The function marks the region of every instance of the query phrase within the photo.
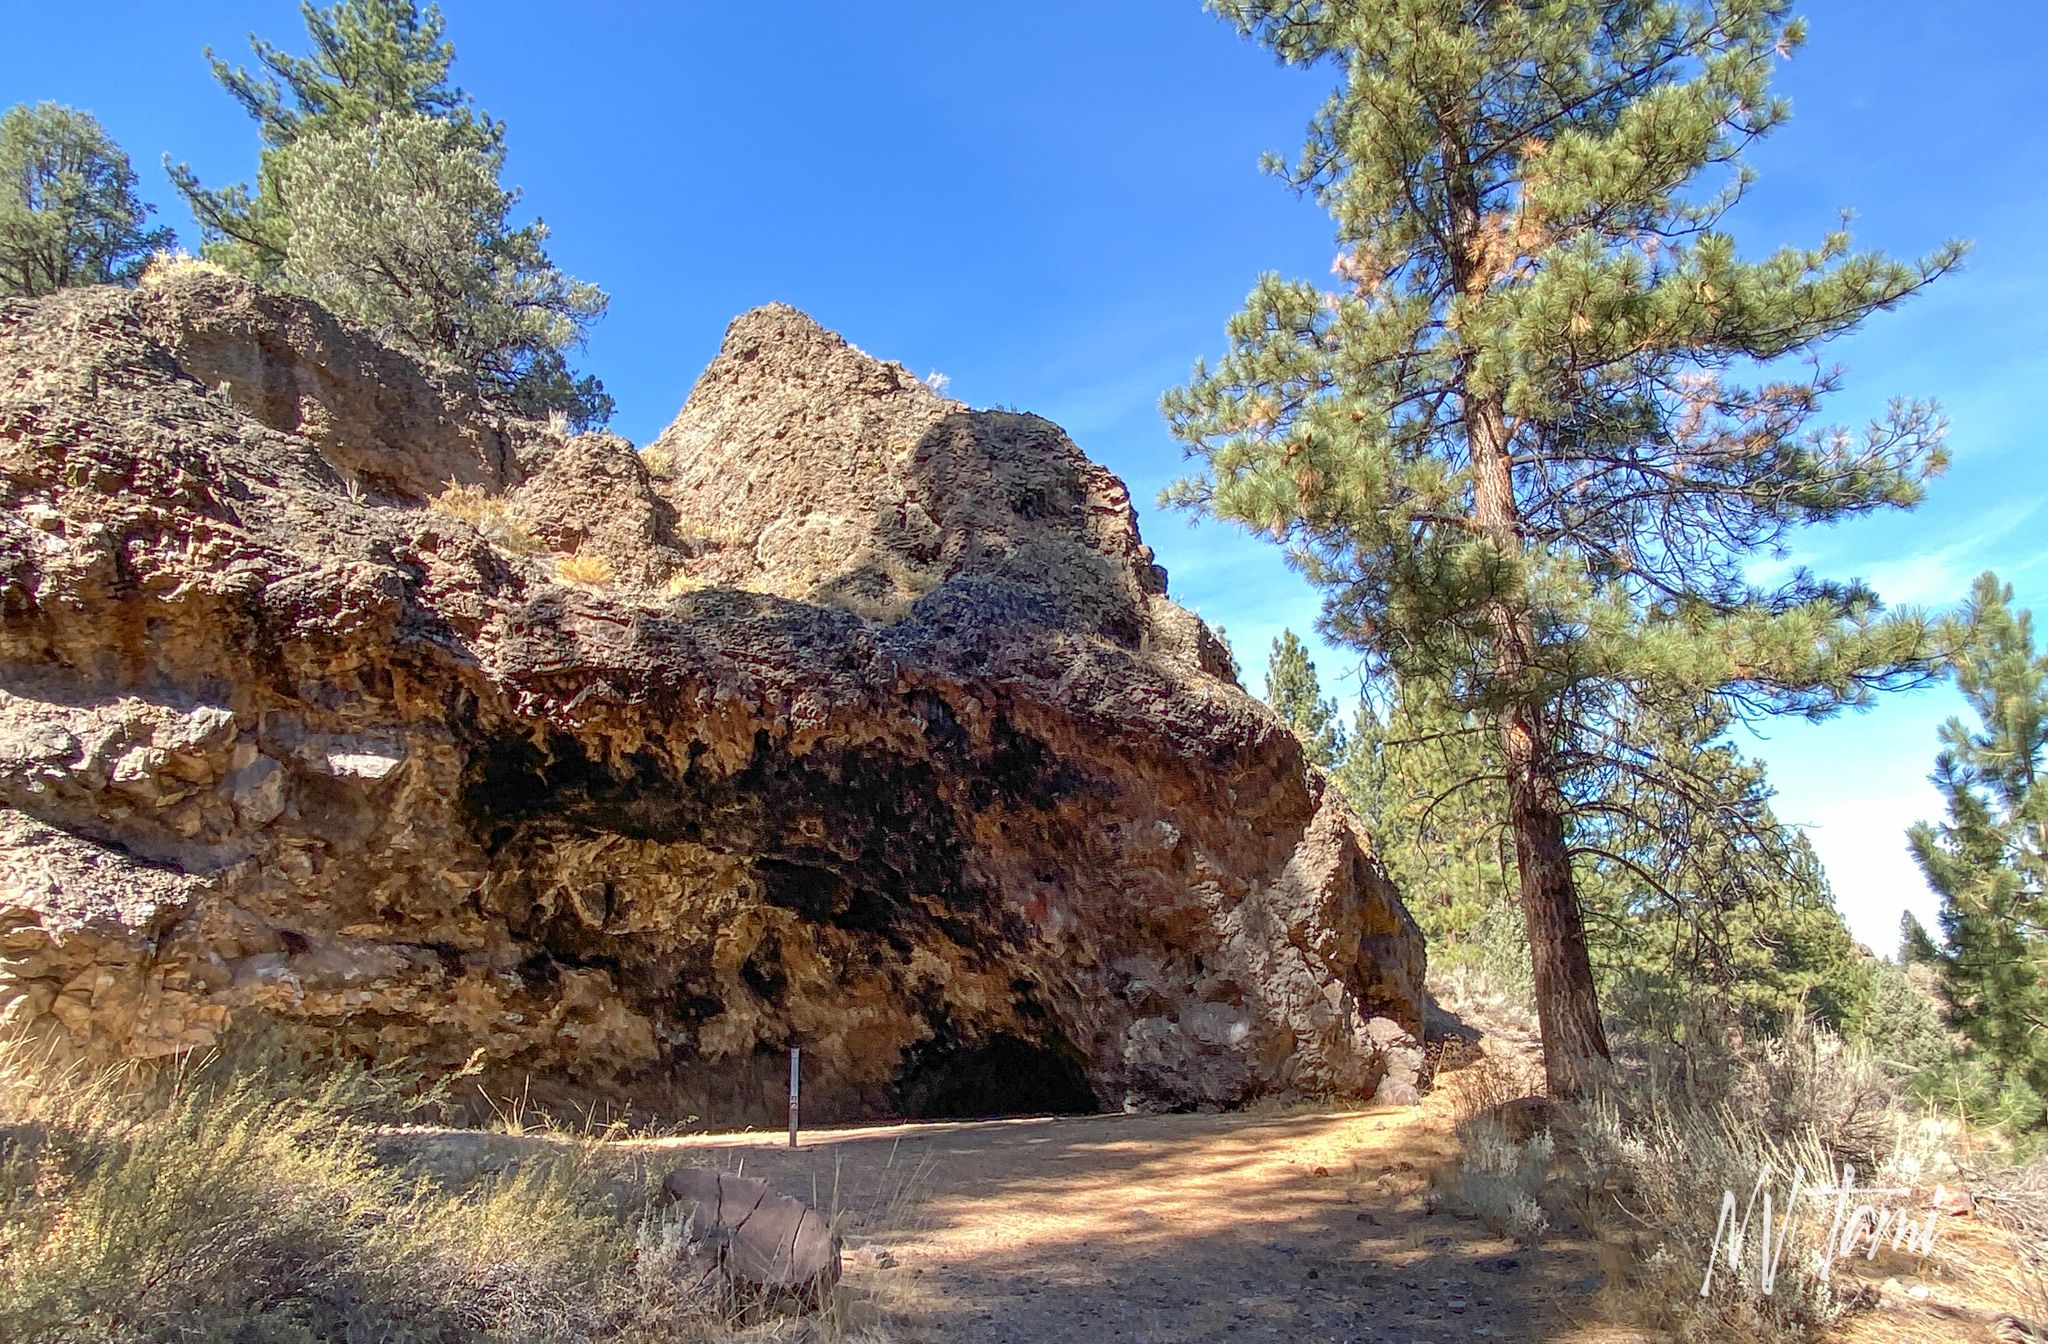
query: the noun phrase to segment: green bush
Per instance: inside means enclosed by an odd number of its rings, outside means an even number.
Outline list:
[[[1856,1034],[1890,1076],[1908,1083],[1935,1082],[1951,1069],[1957,1050],[1942,1022],[1938,1002],[1931,987],[1935,972],[1923,967],[1903,967],[1884,961],[1873,963],[1870,973],[1870,989]],[[1917,977],[1928,982],[1926,986],[1915,982]]]

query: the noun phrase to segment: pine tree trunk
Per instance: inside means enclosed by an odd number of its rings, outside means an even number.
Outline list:
[[[1498,721],[1508,790],[1508,821],[1514,841],[1525,925],[1531,951],[1534,991],[1549,1094],[1560,1099],[1579,1096],[1586,1090],[1593,1061],[1609,1057],[1584,931],[1583,917],[1564,836],[1564,801],[1543,723],[1543,705],[1527,692],[1534,636],[1526,613],[1502,595],[1487,606],[1494,633],[1494,672],[1498,685],[1516,692]],[[1482,399],[1466,402],[1474,481],[1475,522],[1511,553],[1519,546],[1519,519],[1512,491],[1504,408]]]
[[[1508,787],[1508,822],[1514,839],[1525,925],[1531,950],[1535,999],[1549,1094],[1560,1099],[1583,1094],[1594,1062],[1608,1057],[1577,892],[1564,835],[1564,800],[1545,725],[1544,705],[1531,678],[1535,639],[1529,613],[1516,594],[1501,592],[1485,605],[1493,635],[1493,676],[1508,699],[1498,721]],[[1511,557],[1522,547],[1522,521],[1514,494],[1506,407],[1500,395],[1472,387],[1474,361],[1468,352],[1463,361],[1463,409],[1473,488],[1473,524]],[[1443,145],[1450,213],[1445,234],[1452,283],[1458,292],[1477,301],[1494,282],[1476,177],[1462,141],[1450,134]],[[1446,109],[1441,119],[1446,128],[1459,125],[1455,109]]]
[[[1501,736],[1508,783],[1510,828],[1514,840],[1524,920],[1531,953],[1534,991],[1549,1095],[1558,1099],[1581,1096],[1590,1082],[1590,1065],[1610,1055],[1599,1011],[1579,900],[1565,842],[1562,798],[1532,706],[1520,702],[1501,716]]]

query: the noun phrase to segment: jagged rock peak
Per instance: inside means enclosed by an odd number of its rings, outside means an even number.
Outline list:
[[[771,302],[743,312],[729,323],[712,370],[727,362],[753,366],[761,376],[777,381],[836,386],[843,392],[900,392],[958,406],[939,395],[901,364],[873,357],[799,308],[780,302]]]
[[[1143,543],[1127,490],[1115,476],[1088,459],[1056,426],[1037,416],[971,409],[936,394],[900,365],[874,359],[792,307],[770,304],[739,317],[677,418],[651,446],[648,454],[678,512],[678,533],[707,558],[690,572],[779,592],[818,595],[877,619],[893,618],[947,583],[977,582],[995,599],[1136,648],[1163,626],[1160,637],[1212,671],[1227,661],[1184,612],[1155,610],[1167,578]]]

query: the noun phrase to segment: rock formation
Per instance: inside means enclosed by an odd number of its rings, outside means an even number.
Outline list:
[[[48,1034],[98,1058],[205,1048],[233,1026],[278,1021],[347,1052],[453,1067],[476,1055],[485,1088],[525,1085],[540,1099],[591,1096],[722,1122],[772,1120],[782,1103],[782,1051],[804,1046],[806,1122],[853,1116],[1232,1104],[1263,1096],[1403,1097],[1413,1091],[1422,1003],[1420,938],[1376,862],[1282,723],[1232,683],[1222,649],[1197,618],[1170,602],[1121,484],[1037,416],[967,410],[781,306],[741,316],[677,420],[650,449],[493,416],[456,385],[302,302],[189,270],[140,290],[95,289],[0,305],[0,1026]]]

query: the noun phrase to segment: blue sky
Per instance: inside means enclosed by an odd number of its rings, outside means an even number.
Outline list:
[[[618,399],[617,430],[644,443],[672,417],[734,314],[771,299],[798,304],[872,353],[950,376],[953,396],[1045,414],[1129,482],[1177,597],[1228,628],[1255,688],[1270,639],[1285,625],[1307,632],[1318,600],[1264,543],[1152,507],[1181,464],[1155,405],[1198,356],[1220,352],[1222,327],[1263,268],[1320,278],[1332,257],[1328,221],[1255,170],[1261,150],[1293,150],[1329,76],[1281,69],[1189,0],[1034,0],[1028,4],[661,3],[444,0],[460,83],[510,128],[509,176],[553,229],[556,260],[610,290],[613,305],[582,359]],[[2031,432],[2048,379],[2048,150],[2034,84],[2048,40],[2048,7],[2035,0],[1810,0],[1811,41],[1780,75],[1796,118],[1753,157],[1764,176],[1735,223],[1747,251],[1816,240],[1844,206],[1857,209],[1859,241],[1912,255],[1955,235],[1975,243],[1966,270],[1833,348],[1850,373],[1835,415],[1856,424],[1896,394],[1937,396],[1952,417],[1955,464],[1917,511],[1804,535],[1798,557],[1830,575],[1866,577],[1893,603],[1949,604],[1982,568],[1997,568],[2048,619],[2048,489]],[[172,5],[75,0],[16,7],[0,57],[0,104],[51,98],[96,112],[131,154],[163,218],[197,241],[158,164],[166,151],[215,183],[247,178],[258,146],[253,127],[209,78],[201,47],[240,59],[251,30],[295,50],[302,33],[294,4],[273,0]],[[1961,705],[1942,687],[1818,725],[1778,723],[1753,748],[1768,761],[1786,818],[1810,824],[1853,929],[1877,950],[1891,949],[1901,908],[1934,908],[1904,850],[1903,826],[1940,810],[1927,782],[1938,723]],[[1318,660],[1327,686],[1345,695],[1354,659],[1329,649]]]

